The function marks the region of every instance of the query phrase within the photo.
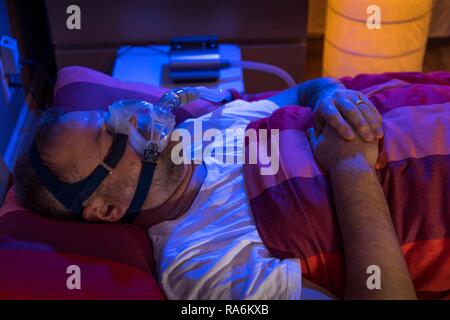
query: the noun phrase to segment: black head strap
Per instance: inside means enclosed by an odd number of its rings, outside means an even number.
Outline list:
[[[133,198],[129,207],[126,213],[121,220],[121,222],[126,223],[130,223],[136,218],[139,213],[144,202],[148,194],[156,166],[156,163],[154,162],[143,161],[140,175],[138,184]]]
[[[30,159],[33,167],[42,182],[47,188],[67,209],[71,210],[76,218],[82,219],[83,204],[99,186],[108,175],[112,173],[111,170],[114,169],[122,157],[127,145],[128,136],[123,134],[117,134],[114,141],[109,154],[99,166],[87,177],[75,183],[68,183],[60,180],[43,164],[35,140],[32,144],[29,153]]]

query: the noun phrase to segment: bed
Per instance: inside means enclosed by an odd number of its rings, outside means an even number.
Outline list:
[[[146,230],[134,226],[121,224],[110,225],[57,221],[40,216],[22,207],[17,201],[13,187],[9,190],[4,204],[0,211],[0,261],[5,262],[0,264],[0,299],[165,299],[165,295],[160,288],[155,277],[155,263],[153,259],[152,249]],[[54,106],[63,106],[69,110],[88,110],[105,108],[118,99],[142,99],[154,102],[166,91],[162,88],[134,83],[125,83],[93,70],[80,67],[70,67],[60,70],[54,94]],[[384,91],[379,91],[377,103],[389,108],[389,99],[385,100],[389,95],[389,90],[400,90],[395,84],[402,80],[404,95],[421,102],[433,96],[432,90],[436,90],[434,96],[439,96],[440,102],[450,102],[450,73],[441,72],[430,75],[414,74],[365,75],[343,80],[348,87],[359,90],[365,88],[369,84],[373,86],[384,84]],[[184,109],[179,109],[176,116],[178,124],[185,119],[200,116],[221,106],[200,100]],[[66,282],[70,265],[79,265],[86,275],[81,290],[69,290]],[[234,97],[251,101],[267,98],[276,92],[269,92],[243,96],[234,91]],[[432,86],[433,89],[426,92],[419,90],[424,86]],[[448,251],[445,255],[448,260]]]

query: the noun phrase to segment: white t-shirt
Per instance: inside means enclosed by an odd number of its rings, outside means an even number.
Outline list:
[[[148,230],[153,246],[160,284],[169,299],[300,299],[301,287],[301,268],[299,259],[286,259],[282,260],[272,257],[260,238],[254,222],[246,192],[241,164],[224,164],[214,160],[204,158],[207,169],[207,175],[190,209],[176,220],[162,222]],[[240,100],[236,100],[213,112],[196,119],[186,121],[179,126],[193,132],[194,121],[202,121],[203,132],[209,128],[214,128],[223,132],[224,141],[214,141],[213,146],[217,152],[219,146],[235,144],[234,137],[225,134],[226,128],[238,128],[245,129],[250,122],[269,115],[279,107],[268,99],[250,103]],[[243,144],[240,143],[234,153],[243,153]],[[194,143],[194,149],[200,147]]]

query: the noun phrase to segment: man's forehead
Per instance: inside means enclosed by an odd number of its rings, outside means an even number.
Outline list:
[[[104,121],[100,113],[96,111],[79,111],[75,112],[70,112],[62,116],[59,123],[60,129],[55,137],[58,143],[55,144],[65,148],[67,154],[71,154],[71,157],[77,158],[77,156],[89,157],[95,154],[91,153],[96,151],[98,144],[97,138]],[[90,154],[86,154],[87,150]]]
[[[96,137],[104,121],[100,113],[96,111],[78,111],[64,114],[60,119],[59,123],[60,127],[55,137],[55,142],[54,147],[56,148],[52,153],[52,160],[56,162],[65,169],[66,173],[70,170],[74,177],[83,177],[87,175],[98,165],[100,155]]]

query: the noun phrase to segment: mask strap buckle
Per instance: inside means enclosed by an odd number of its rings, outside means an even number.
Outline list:
[[[156,163],[156,161],[159,155],[158,148],[158,144],[153,142],[149,144],[148,148],[144,150],[144,160],[145,162]]]
[[[113,173],[114,169],[103,161],[100,164],[103,168],[107,170],[109,175],[111,175]]]

